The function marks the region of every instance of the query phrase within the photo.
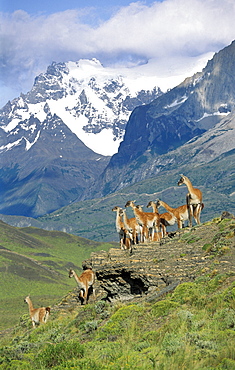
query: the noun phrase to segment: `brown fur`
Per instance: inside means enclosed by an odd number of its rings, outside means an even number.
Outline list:
[[[166,227],[168,226],[171,226],[175,224],[176,220],[175,216],[167,212],[160,214],[159,213],[157,203],[153,202],[154,201],[149,201],[147,208],[151,207],[153,208],[153,212],[158,213],[160,217],[160,226],[162,230],[162,237],[168,236],[167,235]]]
[[[130,207],[132,208],[138,223],[144,228],[146,228],[150,233],[150,228],[152,231],[150,236],[150,240],[153,240],[154,234],[154,230],[156,230],[157,234],[158,235],[160,224],[160,218],[158,214],[149,212],[144,212],[140,209],[133,203],[136,201],[128,201],[125,206],[126,207]]]
[[[42,307],[35,309],[29,296],[29,295],[24,299],[25,303],[27,303],[29,307],[29,312],[33,327],[42,323],[46,323],[50,314],[50,307]]]
[[[132,238],[133,244],[138,244],[139,236],[141,235],[142,229],[141,231],[141,227],[138,223],[135,217],[129,218],[128,218],[126,214],[126,210],[122,210],[123,220],[124,226],[127,231],[132,235]]]
[[[92,287],[95,281],[95,275],[94,271],[91,268],[87,269],[86,269],[79,277],[73,269],[70,269],[69,272],[69,278],[70,278],[74,277],[78,285],[79,290],[80,288],[79,296],[84,304],[86,304],[88,300],[88,292],[90,287]],[[95,292],[93,287],[93,289],[93,294],[95,297]]]
[[[186,201],[188,209],[189,217],[189,226],[192,226],[192,218],[193,216],[197,224],[200,224],[200,216],[201,212],[204,207],[204,205],[202,202],[202,193],[200,189],[194,188],[191,182],[187,176],[181,175],[181,177],[179,181],[178,182],[178,186],[184,184],[188,187],[188,192],[186,196]]]
[[[116,218],[116,229],[119,235],[120,245],[121,250],[130,249],[131,252],[132,250],[132,241],[133,237],[131,233],[126,229],[123,220],[122,222],[123,210],[121,207],[115,206],[112,210],[112,211],[117,213]]]
[[[180,229],[181,229],[183,225],[184,221],[188,220],[188,209],[187,205],[183,205],[176,208],[174,208],[170,206],[165,202],[160,200],[157,201],[157,206],[161,206],[165,208],[170,214],[176,218],[179,230]]]

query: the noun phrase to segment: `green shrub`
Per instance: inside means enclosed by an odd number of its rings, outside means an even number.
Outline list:
[[[32,370],[32,364],[26,361],[20,360],[12,360],[10,363],[6,364],[0,365],[0,369],[5,370]]]
[[[142,315],[144,311],[144,309],[143,308],[136,305],[127,305],[129,306],[124,306],[118,309],[107,322],[102,328],[99,334],[102,338],[108,336],[108,338],[110,337],[114,337],[122,335],[127,329],[130,324],[131,326],[131,322],[138,321]]]
[[[181,304],[185,304],[185,303],[198,305],[200,302],[203,306],[204,304],[204,297],[205,299],[207,298],[203,296],[201,291],[198,285],[194,283],[188,282],[187,283],[183,283],[177,286],[172,296],[173,300],[180,303]]]
[[[105,319],[109,317],[108,306],[106,302],[104,301],[98,301],[95,305],[95,310],[96,314],[100,315],[101,319]]]
[[[57,370],[100,370],[105,369],[99,362],[97,365],[96,361],[95,361],[91,359],[86,359],[82,358],[84,359],[74,360],[68,360],[66,364],[60,365],[55,368]]]
[[[92,320],[94,321],[88,321],[84,324],[84,328],[86,332],[87,333],[91,332],[95,330],[97,330],[98,325],[98,321],[96,320]]]
[[[14,344],[16,345],[10,346],[4,346],[0,347],[0,364],[5,362],[6,363],[10,363],[15,360],[22,360],[25,353],[27,353],[32,350],[33,350],[38,346],[33,343],[30,343],[26,341],[22,341],[19,343]]]
[[[95,307],[95,311],[97,314],[101,314],[102,313],[106,310],[107,304],[105,301],[98,301],[97,303],[96,301]]]
[[[170,311],[175,309],[175,308],[179,307],[179,303],[176,302],[172,300],[165,300],[157,302],[153,305],[152,310],[153,315],[157,317],[164,316],[168,315]]]
[[[200,349],[217,350],[217,346],[214,340],[213,339],[209,339],[209,335],[203,334],[205,335],[201,334],[192,332],[190,333],[186,333],[186,335],[185,337],[188,343]]]
[[[187,232],[181,236],[181,240],[185,241],[189,244],[193,243],[201,239],[199,238],[201,237],[196,236],[194,233],[190,232]]]
[[[181,338],[179,338],[176,334],[172,333],[166,333],[162,342],[162,348],[167,356],[171,356],[172,355],[182,348],[184,344]]]
[[[190,311],[186,310],[182,310],[177,313],[179,314],[177,314],[180,319],[182,323],[185,323],[188,329],[191,328],[193,321],[194,316]]]
[[[235,329],[235,310],[230,308],[226,308],[219,311],[214,315],[214,319],[219,321],[220,329],[221,330],[234,328],[232,329]]]
[[[231,286],[221,293],[221,297],[223,301],[229,303],[234,304],[235,298],[235,291],[234,282]]]
[[[231,359],[225,358],[224,358],[220,364],[217,368],[217,369],[222,370],[235,370],[235,361]]]
[[[136,343],[134,347],[134,350],[137,351],[141,352],[142,350],[147,348],[150,347],[150,343],[147,341],[142,341],[137,343]]]
[[[39,366],[43,366],[46,368],[51,368],[58,365],[62,365],[66,363],[66,361],[75,358],[75,359],[83,357],[84,353],[84,347],[78,342],[73,341],[69,342],[65,342],[54,345],[52,344],[48,344],[38,355],[36,359],[37,365]]]
[[[209,243],[207,243],[203,245],[202,250],[206,251],[206,253],[209,253],[213,247],[213,244]]]

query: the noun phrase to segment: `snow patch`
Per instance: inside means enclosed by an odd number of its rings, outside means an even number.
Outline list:
[[[218,112],[210,113],[212,114],[204,113],[203,116],[199,119],[195,121],[198,122],[199,122],[205,118],[207,118],[213,116],[227,116],[227,115],[231,113],[229,112],[222,112],[216,111]]]
[[[172,108],[174,107],[184,103],[188,98],[187,96],[183,96],[180,100],[177,99],[170,104],[171,105],[167,105],[163,108],[166,109]]]
[[[2,128],[5,132],[9,132],[13,130],[14,130],[20,121],[20,119],[12,119],[8,125],[4,126],[2,126]]]
[[[31,142],[24,137],[26,143],[26,147],[25,148],[27,152],[37,141],[40,135],[40,131],[39,130],[33,142]]]
[[[20,143],[22,139],[21,137],[20,139],[19,139],[16,141],[12,143],[7,143],[9,144],[0,147],[0,151],[3,151],[1,152],[11,150],[12,148],[20,144]]]

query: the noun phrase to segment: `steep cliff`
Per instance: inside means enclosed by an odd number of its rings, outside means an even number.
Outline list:
[[[202,72],[193,75],[171,90],[155,99],[149,104],[134,109],[127,124],[124,138],[120,145],[118,153],[113,155],[107,167],[98,180],[89,191],[88,197],[97,194],[103,196],[147,178],[156,176],[160,172],[179,168],[184,164],[192,168],[191,163],[196,166],[198,161],[197,152],[205,153],[204,157],[200,156],[200,163],[206,163],[215,159],[222,153],[235,149],[235,140],[229,140],[228,150],[226,150],[228,137],[234,137],[235,86],[234,82],[235,64],[235,41],[233,43],[214,55]],[[210,145],[214,145],[213,140],[217,141],[219,150],[206,150]],[[185,144],[191,144],[186,149],[186,158],[185,155]]]

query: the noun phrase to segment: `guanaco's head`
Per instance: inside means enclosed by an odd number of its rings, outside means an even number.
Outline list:
[[[156,200],[156,206],[157,208],[161,206],[161,202],[158,198],[158,200]]]
[[[147,203],[147,208],[149,208],[153,206],[154,204],[154,202],[153,201],[149,201],[148,205]]]
[[[141,211],[143,211],[143,205],[136,205],[136,208]]]
[[[112,211],[116,212],[120,212],[118,211],[122,210],[122,208],[118,206],[116,206],[112,208]]]
[[[74,272],[75,273],[73,269],[70,269],[69,272],[69,278],[72,278],[74,276]]]
[[[30,299],[30,295],[29,294],[26,298],[25,296],[24,302],[28,304]]]
[[[124,212],[125,211],[127,210],[121,209],[119,211],[119,216],[123,216]]]
[[[186,179],[187,179],[186,176],[185,176],[181,174],[180,176],[181,176],[180,180],[178,182],[178,186],[179,186],[185,183]]]
[[[130,207],[134,206],[134,202],[137,202],[135,200],[133,201],[128,201],[125,206],[126,207]]]

